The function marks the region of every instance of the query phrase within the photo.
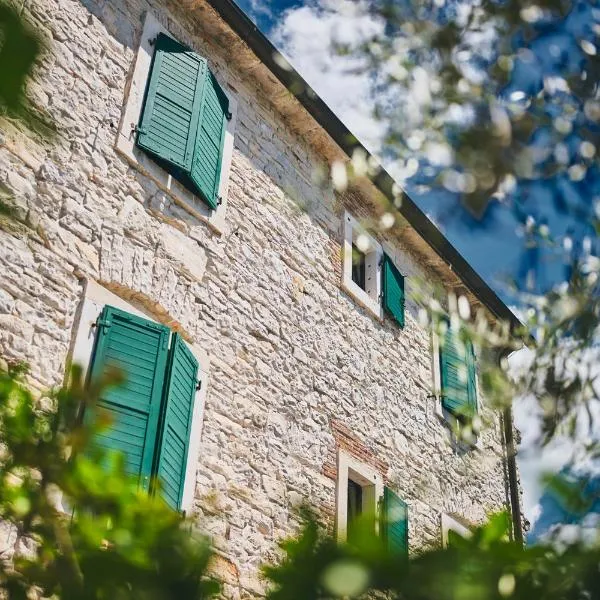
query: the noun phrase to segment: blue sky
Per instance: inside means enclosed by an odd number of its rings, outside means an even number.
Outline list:
[[[336,9],[345,0],[236,0],[240,6],[269,38],[313,88],[369,150],[380,153],[385,130],[384,125],[372,117],[373,95],[382,93],[370,77],[352,70],[352,60],[342,60],[331,51],[331,40],[347,37],[357,39],[376,29],[378,25],[367,18],[353,19],[346,9],[344,15]],[[412,197],[439,227],[463,255],[508,304],[512,302],[506,283],[509,279],[518,277],[523,259],[523,230],[513,212],[497,205],[483,222],[472,219],[465,211],[457,211],[456,197],[444,190],[417,195],[410,184],[406,188]],[[550,504],[539,481],[539,473],[546,469],[556,472],[562,468],[570,455],[569,441],[562,440],[541,452],[535,444],[536,426],[535,407],[525,403],[515,407],[517,423],[523,432],[525,441],[520,459],[520,465],[525,497],[525,512],[531,520],[538,519],[537,538],[560,511],[549,510]],[[530,185],[517,191],[527,200],[527,212],[538,220],[545,218],[554,237],[562,240],[571,226],[575,229],[575,237],[583,237],[585,225],[576,224],[555,210],[555,194],[577,194],[573,182],[557,180],[551,184]],[[564,268],[561,253],[545,251],[541,256],[537,283],[546,288],[563,278]],[[585,8],[575,13],[568,27],[581,29],[590,20]]]

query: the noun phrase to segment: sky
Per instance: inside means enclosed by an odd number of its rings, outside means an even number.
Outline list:
[[[361,3],[345,0],[236,0],[240,6],[309,84],[340,118],[369,151],[381,153],[386,127],[372,115],[373,99],[386,100],[385,91],[373,75],[358,71],[352,57],[341,57],[332,51],[331,41],[356,41],[378,31],[380,24],[362,13],[358,19],[353,11]],[[507,285],[508,280],[519,276],[527,259],[523,251],[524,236],[523,229],[511,211],[496,208],[483,223],[463,213],[457,217],[455,196],[445,191],[429,192],[423,196],[415,193],[417,186],[409,181],[404,188],[471,264],[509,305],[513,300]],[[515,420],[523,435],[519,464],[524,490],[524,512],[533,525],[532,539],[542,538],[545,532],[562,513],[550,501],[539,476],[547,470],[559,472],[573,456],[570,440],[560,439],[541,451],[536,444],[539,428],[535,403],[528,398],[515,403]],[[574,224],[552,209],[552,190],[532,187],[529,191],[534,200],[530,210],[536,219],[543,212],[554,235],[560,240]],[[538,287],[545,288],[562,279],[564,269],[562,258],[556,253],[542,255],[537,275]],[[530,360],[526,352],[512,358],[513,369],[521,368]],[[589,17],[582,11],[573,27],[582,26]],[[389,170],[395,175],[394,166]]]

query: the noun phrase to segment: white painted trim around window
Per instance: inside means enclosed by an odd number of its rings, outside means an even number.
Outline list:
[[[336,504],[336,536],[339,543],[347,540],[347,523],[348,483],[349,479],[360,485],[363,489],[363,513],[376,515],[379,501],[384,494],[384,482],[382,473],[353,457],[342,450],[338,450],[337,463]],[[379,528],[378,519],[374,519],[376,530]]]
[[[380,298],[381,290],[381,263],[383,255],[382,246],[372,237],[364,229],[350,213],[345,212],[343,216],[343,254],[342,277],[342,288],[362,306],[368,310],[377,318],[381,320],[383,316]],[[368,241],[370,247],[366,253],[365,273],[366,289],[365,291],[352,280],[352,245],[360,235],[364,235]]]
[[[452,531],[465,538],[471,537],[472,533],[471,529],[460,522],[450,515],[442,512],[441,519],[442,545],[445,549],[448,545],[448,532]]]
[[[133,167],[146,174],[179,205],[201,220],[206,221],[217,233],[222,233],[225,225],[230,174],[234,143],[234,135],[237,117],[237,101],[231,89],[219,82],[229,100],[229,108],[232,118],[228,121],[226,129],[219,185],[219,192],[222,202],[214,211],[206,203],[180,184],[146,154],[135,145],[135,128],[139,122],[154,51],[151,41],[161,32],[175,38],[149,11],[145,20],[141,39],[135,60],[134,71],[126,98],[123,114],[116,140],[116,148],[128,161]]]
[[[86,280],[85,285],[84,295],[79,314],[79,320],[75,327],[75,338],[70,359],[70,364],[80,364],[84,370],[83,374],[86,379],[91,362],[96,333],[95,322],[104,306],[108,304],[143,318],[154,321],[151,315],[145,313],[91,280]],[[208,384],[210,361],[209,355],[196,345],[187,344],[201,366],[198,375],[201,385],[195,396],[184,487],[181,510],[188,511],[193,507],[196,479],[197,463],[203,420],[203,414]]]

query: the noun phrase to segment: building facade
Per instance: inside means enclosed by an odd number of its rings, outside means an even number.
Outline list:
[[[113,361],[128,371],[127,389],[108,393],[104,407],[116,414],[115,433],[98,442],[122,450],[141,485],[158,474],[168,503],[192,516],[212,538],[227,597],[262,594],[259,566],[276,557],[276,541],[295,531],[298,506],[307,501],[342,540],[354,513],[378,508],[381,497],[399,505],[405,514],[394,533],[411,550],[443,542],[448,530],[482,522],[488,513],[511,508],[510,464],[502,418],[484,408],[477,388],[475,355],[450,356],[420,322],[410,292],[412,281],[422,280],[468,298],[473,310],[483,307],[494,319],[506,308],[406,198],[392,228],[368,227],[388,211],[385,186],[362,180],[341,193],[322,182],[334,162],[347,160],[343,127],[297,78],[300,89],[284,85],[293,72],[229,2],[138,0],[30,0],[24,12],[48,43],[29,95],[57,124],[58,134],[44,139],[7,120],[0,121],[0,186],[17,219],[0,221],[0,357],[30,364],[30,383],[42,389],[63,383],[70,362],[82,363],[91,378]],[[451,443],[448,420],[457,407],[439,392],[452,378],[452,362],[465,362],[464,388],[469,410],[485,411],[490,423],[468,449]],[[14,542],[11,531],[3,533],[5,546]]]

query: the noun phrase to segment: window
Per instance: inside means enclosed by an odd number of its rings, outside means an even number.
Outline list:
[[[347,492],[348,497],[347,508],[347,537],[348,541],[352,541],[355,537],[356,526],[360,517],[363,513],[363,493],[362,486],[349,478]]]
[[[111,369],[118,368],[126,378],[121,385],[106,389],[93,410],[110,415],[111,426],[98,434],[92,442],[106,449],[124,453],[127,473],[138,478],[142,489],[150,491],[151,478],[156,477],[160,482],[162,495],[170,506],[179,510],[181,504],[195,394],[198,383],[198,362],[179,335],[171,333],[167,327],[106,305],[97,321],[97,336],[91,367],[90,380],[99,380]],[[85,418],[93,418],[90,410]]]
[[[455,536],[466,538],[470,537],[472,534],[471,530],[456,519],[448,514],[442,513],[441,520],[442,544],[444,548],[452,545],[452,541]]]
[[[347,541],[351,543],[356,537],[356,524],[362,520],[362,524],[368,524],[368,518],[372,518],[373,532],[382,536],[390,551],[403,557],[408,556],[408,509],[406,503],[388,487],[383,487],[383,474],[339,449],[338,454],[338,462],[336,512],[336,529],[338,541]]]
[[[384,310],[403,328],[404,324],[405,301],[404,279],[389,255],[385,254],[380,244],[363,230],[358,223],[350,214],[346,213],[344,217],[344,259],[342,281],[342,286],[355,300],[378,318],[382,320]]]
[[[366,291],[366,257],[365,253],[358,249],[358,248],[353,242],[352,247],[352,280],[358,287],[364,291]]]
[[[444,332],[439,335],[434,335],[434,373],[436,390],[440,397],[438,409],[439,414],[445,418],[451,417],[459,422],[463,422],[474,416],[478,410],[477,377],[475,356],[473,346],[470,341],[465,341],[447,323]]]
[[[136,139],[137,146],[152,156],[184,186],[203,199],[214,210],[221,201],[218,195],[226,121],[231,118],[228,98],[208,67],[206,60],[163,33],[159,33],[154,43],[155,49]]]
[[[127,303],[93,282],[87,282],[85,296],[80,313],[71,360],[87,368],[87,376],[93,380],[103,376],[108,369],[116,367],[125,374],[123,385],[108,388],[93,409],[87,409],[84,419],[93,419],[97,410],[108,414],[111,419],[110,427],[97,435],[94,443],[106,449],[123,452],[127,472],[138,479],[141,488],[153,493],[149,486],[155,477],[159,480],[161,494],[168,504],[178,510],[187,510],[193,502],[196,464],[207,375],[208,358],[194,346],[188,345],[179,334],[151,320]]]
[[[378,509],[378,502],[383,493],[383,476],[371,467],[355,459],[340,449],[338,453],[338,471],[336,509],[336,523],[337,537],[339,541],[351,540],[358,517],[373,517],[373,529],[376,530],[377,526],[375,517]]]
[[[218,231],[223,230],[237,108],[237,104],[230,90],[223,87],[209,67],[207,60],[176,40],[166,30],[152,15],[148,14],[146,20],[122,119],[116,146],[129,162],[149,176],[179,204],[192,214],[206,221]]]

